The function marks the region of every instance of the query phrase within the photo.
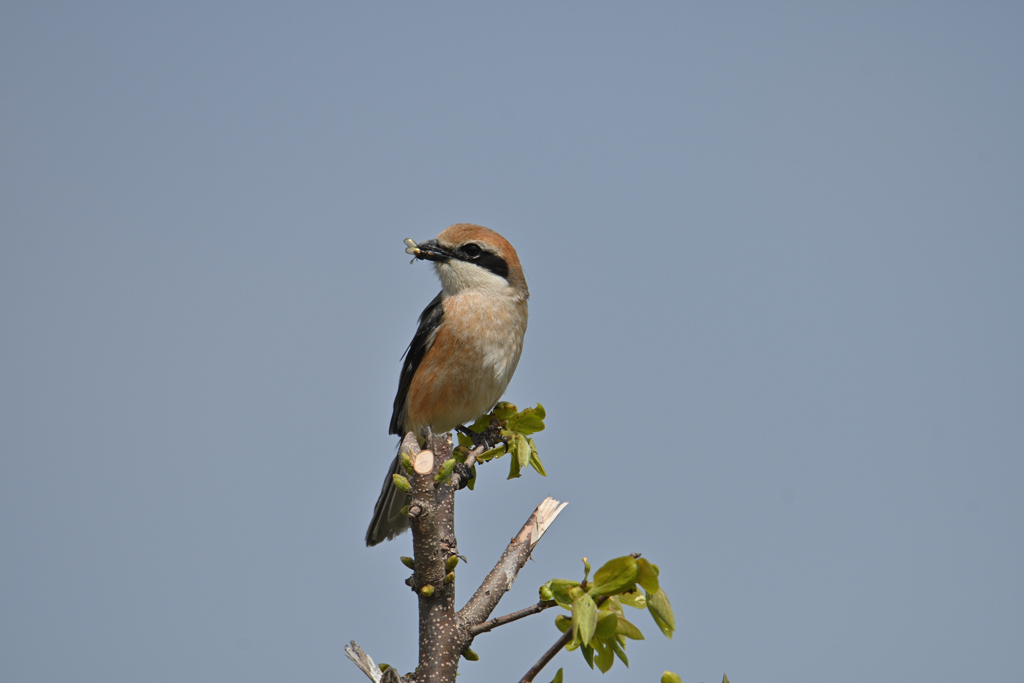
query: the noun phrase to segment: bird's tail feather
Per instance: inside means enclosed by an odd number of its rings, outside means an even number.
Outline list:
[[[395,487],[392,476],[400,471],[400,458],[397,454],[390,467],[374,510],[373,516],[365,537],[367,546],[374,546],[386,540],[390,540],[409,528],[410,524],[408,517],[402,514],[401,510],[408,502],[408,496]]]

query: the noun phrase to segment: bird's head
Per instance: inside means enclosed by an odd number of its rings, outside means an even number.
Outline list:
[[[523,271],[516,252],[510,243],[495,231],[475,224],[455,224],[442,231],[437,238],[416,244],[410,239],[406,239],[407,252],[418,259],[432,261],[446,294],[452,295],[471,290],[507,293],[509,288],[523,298],[528,298],[528,291]]]

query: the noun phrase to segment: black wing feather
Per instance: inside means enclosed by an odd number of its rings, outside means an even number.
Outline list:
[[[398,389],[394,403],[389,433],[403,435],[404,425],[406,414],[406,401],[411,381],[425,354],[431,347],[443,317],[442,293],[439,293],[421,313],[417,330],[409,346],[403,356],[404,361],[402,367]]]

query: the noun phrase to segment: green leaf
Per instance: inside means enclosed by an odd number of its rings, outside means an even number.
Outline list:
[[[567,632],[571,627],[572,623],[571,619],[561,614],[557,614],[555,620],[555,624],[559,631],[563,633]]]
[[[630,639],[637,640],[644,640],[644,637],[641,631],[633,624],[620,615],[618,615],[617,618],[616,629],[616,633]]]
[[[674,614],[666,594],[660,588],[655,593],[647,593],[647,600],[648,608],[657,625],[668,638],[671,638],[675,628]]]
[[[501,420],[506,420],[513,416],[518,411],[515,405],[509,402],[502,401],[498,403],[492,411],[495,417]]]
[[[600,610],[598,616],[597,625],[595,631],[595,635],[599,638],[609,638],[615,635],[617,631],[617,617],[613,612],[605,610]]]
[[[467,487],[471,490],[475,490],[476,473],[476,469],[475,465],[470,468],[471,473],[470,478],[467,482]]]
[[[558,579],[552,579],[543,585],[550,591],[552,596],[550,599],[554,599],[559,606],[568,609],[572,608],[573,599],[569,594],[570,589],[579,586],[579,582],[570,580]],[[542,599],[549,599],[543,597],[541,593]]]
[[[563,670],[561,667],[557,672],[555,676],[550,683],[563,683]]]
[[[469,428],[469,430],[475,433],[483,433],[490,424],[490,414],[486,414],[479,417]],[[462,443],[460,439],[460,444]]]
[[[476,460],[480,462],[485,462],[502,456],[508,451],[503,443],[487,451],[476,457]]]
[[[724,672],[723,674],[723,683],[730,683],[729,680],[725,674]]]
[[[531,449],[530,460],[529,459],[530,466],[534,468],[541,476],[546,476],[546,472],[540,460],[537,448],[532,438],[527,439]]]
[[[661,678],[661,683],[682,683],[682,679],[679,675],[669,671],[665,671]]]
[[[600,639],[595,639],[595,646],[596,654],[594,661],[597,667],[602,673],[606,673],[612,666],[614,662],[614,652],[607,641]]]
[[[652,564],[644,558],[637,558],[638,573],[637,580],[644,589],[649,592],[656,592],[659,588],[658,579],[659,571],[657,566]]]
[[[512,456],[510,459],[510,470],[507,479],[517,478],[521,476],[521,466],[517,451],[517,444],[513,441],[511,450]]]
[[[532,450],[526,437],[520,434],[516,435],[516,451],[520,467],[523,468],[528,467]]]
[[[542,420],[546,418],[546,412],[542,404],[538,403],[536,407],[532,411]]]
[[[623,647],[618,640],[614,638],[609,640],[610,647],[627,668],[629,665],[628,659]]]
[[[590,595],[584,593],[573,602],[572,611],[572,625],[574,638],[579,640],[584,646],[589,645],[595,633],[598,613],[597,607]]]
[[[584,657],[591,669],[595,668],[594,667],[594,650],[591,646],[587,645],[582,645],[581,650]]]
[[[589,561],[588,557],[583,557],[582,559],[583,565],[584,563],[585,575],[582,581],[587,581],[589,577],[591,570],[591,565]]]
[[[635,589],[634,590],[623,593],[618,596],[618,598],[622,605],[626,605],[638,609],[647,609],[647,602],[645,597],[639,590]]]
[[[623,556],[609,561],[598,570],[594,576],[593,586],[588,592],[592,595],[613,595],[623,593],[632,589],[635,585],[638,571],[636,559],[631,556]]]
[[[543,417],[533,408],[527,408],[519,413],[510,417],[507,423],[509,429],[522,434],[527,435],[544,430],[545,426],[543,421]]]
[[[473,448],[473,442],[471,438],[467,435],[461,432],[457,432],[458,446],[464,446],[469,448]]]

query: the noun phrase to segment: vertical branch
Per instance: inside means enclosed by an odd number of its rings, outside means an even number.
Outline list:
[[[429,449],[421,450],[415,435],[409,432],[402,441],[400,454],[409,459],[401,469],[402,476],[409,475],[409,515],[414,547],[413,574],[406,582],[417,593],[419,608],[419,662],[413,679],[418,683],[455,683],[461,655],[477,635],[498,626],[546,609],[552,604],[548,601],[490,621],[485,621],[512,584],[534,548],[566,504],[548,497],[538,506],[516,536],[509,543],[501,558],[463,609],[457,614],[454,609],[454,573],[449,572],[447,563],[458,551],[454,528],[454,497],[456,486],[435,480],[439,470],[452,456],[453,446],[450,434],[428,436]],[[402,683],[402,679],[393,668],[382,672],[354,642],[345,652],[367,676],[377,683]],[[541,660],[531,675],[535,674],[548,660]],[[561,648],[561,644],[552,650],[550,657]]]
[[[419,598],[419,662],[416,679],[421,683],[454,683],[461,653],[456,635],[456,618],[454,608],[454,582],[446,582],[446,563],[450,555],[458,553],[454,531],[454,488],[435,481],[435,475],[442,464],[451,457],[452,445],[450,435],[431,436],[432,450],[419,451],[411,435],[407,435],[402,447],[410,456],[414,466],[409,513],[413,537],[415,571],[411,583]]]

